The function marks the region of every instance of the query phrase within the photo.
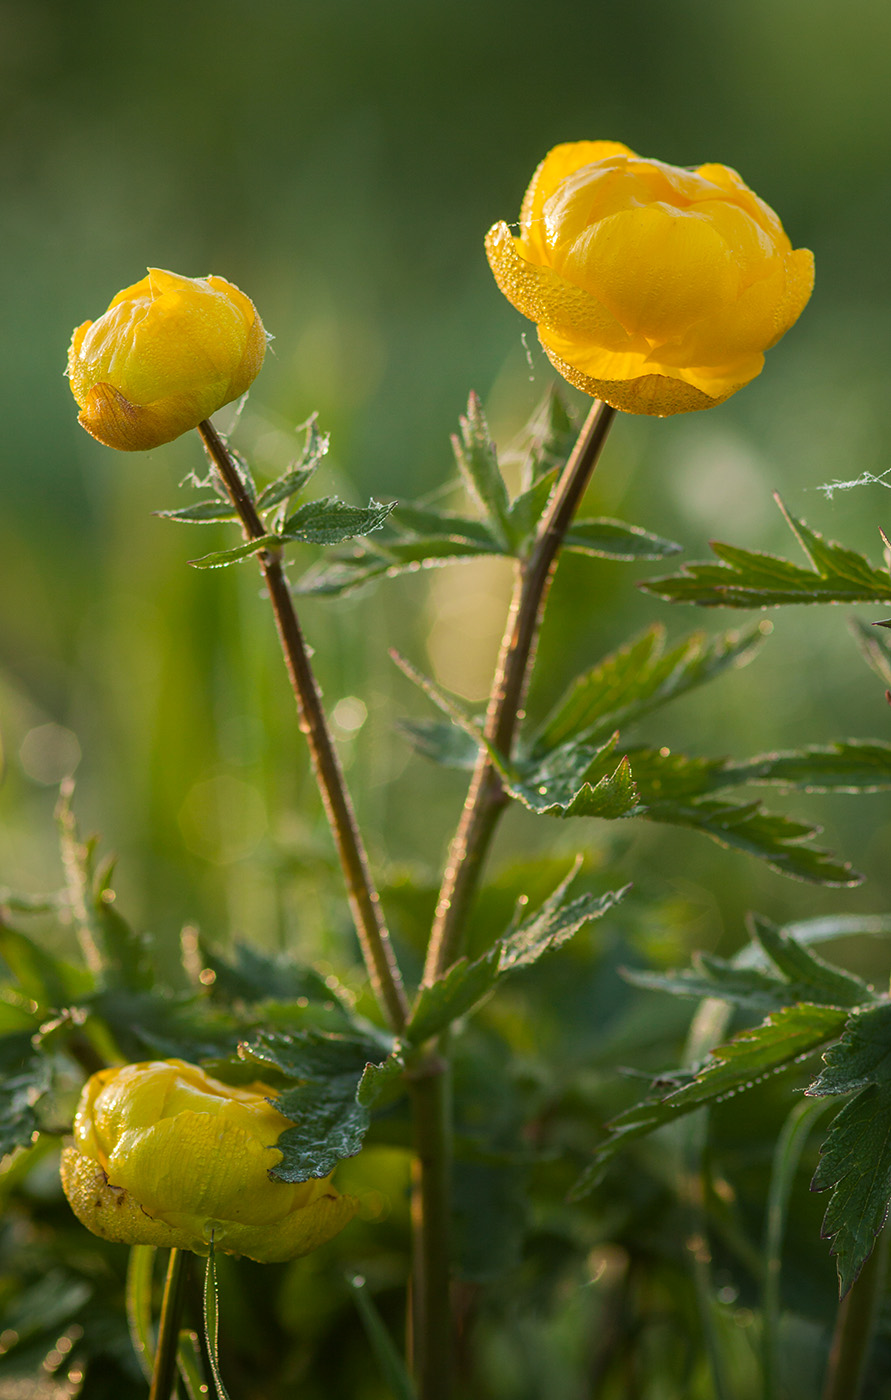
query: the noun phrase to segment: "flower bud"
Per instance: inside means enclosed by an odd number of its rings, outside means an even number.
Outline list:
[[[626,412],[664,415],[710,407],[725,400],[761,372],[765,353],[797,320],[813,289],[813,254],[793,249],[775,213],[746,186],[735,171],[714,163],[690,170],[639,157],[619,142],[585,141],[556,146],[538,167],[524,199],[517,238],[503,221],[491,228],[486,240],[488,258],[499,287],[518,310],[535,322],[544,350],[558,371],[572,384]]]
[[[103,444],[124,451],[147,450],[172,440],[246,392],[262,367],[267,335],[251,301],[235,286],[215,276],[193,279],[158,269],[149,269],[147,277],[116,295],[104,315],[75,329],[69,349],[68,376],[82,426]]]
[[[96,1072],[84,1087],[74,1122],[74,1144],[63,1151],[61,1170],[63,1188],[76,1215],[94,1234],[116,1242],[183,1248],[206,1256],[212,1236],[215,1248],[262,1262],[278,1262],[307,1254],[337,1234],[354,1216],[359,1202],[336,1191],[329,1177],[293,1184],[277,1181],[268,1174],[283,1156],[275,1146],[278,1135],[294,1124],[267,1101],[274,1091],[258,1082],[245,1087],[230,1087],[180,1059],[134,1064]]]

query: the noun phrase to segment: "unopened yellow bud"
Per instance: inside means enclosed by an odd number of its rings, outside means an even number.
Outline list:
[[[777,215],[745,185],[736,172],[718,163],[687,170],[640,157],[619,142],[583,141],[556,146],[537,169],[522,204],[519,237],[500,221],[486,238],[487,255],[499,287],[518,310],[537,323],[539,338],[551,362],[570,383],[622,410],[659,416],[710,407],[723,401],[761,372],[765,353],[797,320],[813,289],[813,255],[805,249],[793,250]]]
[[[267,337],[252,302],[235,286],[218,277],[190,278],[151,268],[146,278],[117,294],[102,318],[76,328],[69,348],[68,373],[72,392],[81,410],[78,418],[83,427],[103,444],[124,451],[147,450],[172,440],[246,392],[262,367]]]
[[[293,1124],[267,1101],[274,1091],[259,1082],[240,1088],[228,1086],[180,1059],[109,1068],[93,1075],[84,1087],[74,1122],[74,1144],[62,1152],[62,1186],[77,1217],[95,1234],[116,1242],[183,1248],[206,1256],[212,1236],[215,1248],[262,1262],[278,1262],[307,1254],[332,1238],[351,1220],[359,1205],[355,1198],[339,1194],[329,1177],[290,1185],[268,1175],[283,1157],[274,1144],[281,1133]]]

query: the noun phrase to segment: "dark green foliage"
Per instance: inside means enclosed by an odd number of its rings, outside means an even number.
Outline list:
[[[762,608],[794,603],[891,602],[891,578],[886,570],[875,569],[860,553],[826,540],[789,512],[777,496],[777,502],[812,567],[806,568],[769,554],[746,550],[714,541],[711,547],[720,562],[684,565],[680,574],[649,580],[639,586],[669,601],[740,608]]]
[[[891,1198],[891,1083],[884,1077],[863,1089],[838,1114],[822,1147],[820,1161],[811,1184],[813,1191],[833,1190],[823,1220],[823,1236],[831,1241],[831,1249],[836,1258],[841,1296],[845,1295],[855,1281],[887,1217]]]

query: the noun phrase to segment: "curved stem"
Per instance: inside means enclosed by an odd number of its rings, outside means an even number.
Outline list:
[[[278,549],[270,548],[258,556],[274,611],[276,623],[298,709],[300,727],[306,737],[312,762],[340,859],[357,934],[374,992],[393,1030],[400,1031],[408,1018],[408,1003],[370,870],[345,778],[332,739]],[[260,539],[267,533],[227,446],[207,419],[197,427],[210,458],[218,470],[233,505],[237,509],[246,539]]]
[[[160,1319],[158,1341],[151,1381],[149,1400],[170,1400],[176,1379],[180,1328],[185,1298],[190,1257],[187,1251],[173,1248],[170,1252]]]
[[[508,621],[486,717],[485,736],[489,744],[509,759],[534,659],[535,644],[561,544],[589,482],[616,411],[604,403],[595,401],[576,443],[539,530],[531,555],[519,565]],[[425,986],[441,977],[460,954],[467,914],[477,888],[486,853],[507,799],[487,751],[481,748],[457,831],[451,843],[428,950],[423,980]]]

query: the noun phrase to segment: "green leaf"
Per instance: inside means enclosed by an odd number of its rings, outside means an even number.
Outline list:
[[[377,1039],[355,1035],[308,1030],[292,1034],[264,1032],[239,1048],[239,1057],[248,1064],[274,1069],[297,1083],[281,1091],[274,1101],[277,1108],[299,1126],[285,1131],[276,1143],[284,1158],[272,1172],[277,1179],[294,1182],[327,1176],[339,1160],[358,1154],[370,1121],[372,1105],[380,1093],[392,1087],[404,1065],[397,1046],[382,1060],[382,1047],[394,1044],[382,1035]]]
[[[218,952],[210,949],[202,940],[199,945],[203,964],[214,973],[213,993],[227,999],[254,1003],[273,999],[277,1001],[295,1001],[300,998],[325,1002],[339,1001],[339,994],[335,983],[313,969],[296,963],[286,955],[266,952],[250,944],[235,942],[232,960],[227,960]]]
[[[664,655],[665,628],[657,623],[574,681],[543,725],[534,740],[533,753],[542,755],[572,738],[582,738],[593,743],[600,742],[619,727],[633,722],[656,708],[731,669],[745,665],[753,658],[763,641],[763,633],[759,624],[742,632],[728,632],[709,639],[703,632],[694,632]]]
[[[300,542],[328,545],[338,544],[357,536],[363,536],[378,529],[384,524],[393,508],[393,504],[381,504],[371,499],[367,508],[351,506],[332,498],[323,498],[317,501],[306,503],[284,521],[281,532],[281,542]]]
[[[226,497],[216,497],[176,510],[165,510],[153,512],[155,516],[185,523],[212,523],[237,519],[239,514]]]
[[[581,519],[573,521],[564,539],[564,549],[598,557],[627,561],[642,559],[659,559],[681,552],[683,547],[679,544],[651,533],[642,528],[611,519]]]
[[[155,1348],[152,1326],[152,1281],[155,1250],[154,1246],[136,1245],[130,1248],[126,1284],[126,1310],[130,1336],[136,1358],[146,1380],[150,1382],[152,1378]]]
[[[40,1125],[36,1111],[38,1105],[48,1092],[51,1084],[51,1064],[44,1055],[32,1055],[16,1073],[5,1072],[0,1080],[0,1158],[17,1147],[29,1145]],[[0,1053],[4,1045],[0,1041]]]
[[[43,1008],[60,1008],[90,989],[92,981],[84,969],[65,963],[48,952],[26,935],[2,921],[0,916],[0,955],[20,992]]]
[[[851,793],[884,791],[891,788],[891,744],[878,741],[845,740],[826,746],[808,746],[798,750],[764,755],[740,762],[728,762],[721,773],[721,786],[726,787],[740,783],[760,785],[774,785],[811,792],[842,792]]]
[[[555,469],[538,478],[526,491],[515,498],[511,505],[509,515],[509,529],[511,538],[515,543],[519,551],[523,553],[523,546],[535,538],[538,525],[548,506],[552,497],[560,475],[559,469]]]
[[[817,1192],[833,1188],[823,1221],[822,1236],[832,1241],[831,1252],[836,1257],[840,1294],[843,1298],[856,1280],[887,1217],[891,1192],[891,1083],[885,1081],[865,1088],[838,1113],[822,1146],[820,1160],[810,1188]]]
[[[886,570],[875,569],[861,554],[829,541],[790,513],[777,496],[777,502],[812,567],[806,568],[769,554],[745,550],[713,541],[712,548],[720,562],[686,564],[678,575],[649,580],[638,585],[645,590],[674,602],[691,602],[702,606],[767,607],[790,603],[891,602],[891,578]]]
[[[597,817],[608,820],[626,818],[642,811],[638,801],[638,792],[627,755],[621,758],[613,770],[595,778],[588,776],[600,770],[603,753],[602,749],[593,752],[590,762],[574,779],[571,767],[568,773],[573,780],[567,785],[566,776],[555,764],[542,766],[536,770],[533,781],[514,783],[505,780],[505,787],[511,796],[536,813],[564,818],[579,817]],[[577,749],[572,758],[584,757]],[[614,743],[603,748],[613,749]]]
[[[439,981],[422,987],[406,1031],[407,1038],[417,1044],[438,1033],[479,1004],[505,975],[532,966],[546,953],[560,947],[589,921],[601,917],[620,901],[627,889],[612,891],[602,896],[585,894],[567,902],[566,894],[580,867],[577,863],[535,913],[513,930],[499,938],[485,954],[472,962],[462,957]]]
[[[801,943],[786,929],[780,928],[759,915],[751,915],[749,921],[751,932],[771,961],[788,983],[796,1000],[813,1002],[829,1006],[854,1007],[876,1000],[875,991],[860,978],[826,962]]]
[[[777,976],[756,968],[741,968],[726,960],[700,952],[693,953],[693,968],[661,973],[645,969],[622,968],[622,976],[637,987],[698,999],[719,998],[748,1010],[763,1013],[780,1009],[796,1000],[784,982]]]
[[[398,504],[393,510],[388,522],[402,534],[418,539],[428,540],[439,539],[469,543],[488,553],[503,553],[503,547],[490,528],[482,521],[408,504]]]
[[[848,863],[835,861],[831,852],[806,844],[820,829],[768,811],[758,802],[737,804],[717,799],[702,799],[684,804],[678,802],[656,803],[647,807],[645,814],[647,819],[701,831],[723,846],[744,851],[761,859],[779,873],[813,883],[835,886],[854,886],[863,879]]]
[[[867,624],[857,616],[849,618],[849,625],[862,655],[867,663],[879,678],[886,689],[891,690],[891,644],[883,632],[876,631],[877,623]]]
[[[368,1291],[363,1277],[356,1275],[350,1281],[359,1313],[382,1377],[391,1392],[392,1400],[417,1400],[416,1392],[401,1355],[394,1343]]]
[[[849,1093],[871,1085],[891,1083],[891,1004],[885,1003],[855,1012],[848,1021],[843,1036],[824,1056],[825,1068],[806,1090],[806,1095],[818,1097],[828,1095]]]
[[[596,1186],[606,1166],[629,1142],[709,1102],[721,1101],[775,1073],[839,1035],[846,1023],[847,1010],[799,1003],[775,1012],[758,1027],[744,1031],[714,1051],[694,1077],[667,1095],[659,1094],[644,1101],[620,1115],[609,1124],[611,1135],[596,1151],[594,1161],[573,1188],[572,1197],[578,1199]]]
[[[302,490],[314,474],[329,449],[329,435],[319,432],[315,414],[306,425],[305,443],[299,459],[289,465],[288,469],[277,479],[266,486],[259,496],[257,503],[258,509],[265,511],[285,501]]]
[[[296,593],[330,596],[338,596],[383,577],[393,577],[425,567],[444,565],[456,559],[475,557],[497,551],[480,543],[442,536],[437,537],[397,540],[389,538],[362,546],[352,555],[337,558],[333,563],[320,563],[309,570],[294,587]]]
[[[490,440],[488,427],[479,397],[471,391],[468,401],[467,414],[459,420],[460,432],[452,437],[452,445],[458,467],[467,487],[486,514],[497,537],[505,547],[511,544],[509,520],[509,496],[500,470],[494,445]]]
[[[479,746],[471,734],[455,725],[427,720],[399,720],[399,729],[406,734],[415,749],[424,756],[446,767],[472,771],[477,761]]]
[[[533,414],[526,431],[528,446],[524,469],[523,490],[528,490],[537,479],[565,467],[576,441],[579,429],[557,387],[553,386],[546,395],[542,404]]]

